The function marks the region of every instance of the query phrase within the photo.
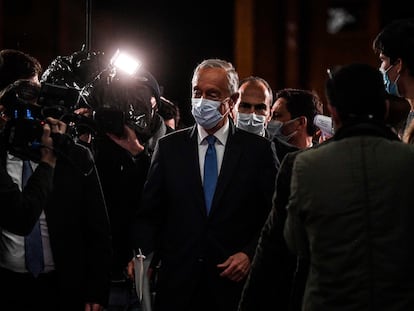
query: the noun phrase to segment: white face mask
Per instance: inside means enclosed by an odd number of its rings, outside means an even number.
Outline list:
[[[267,129],[269,136],[270,139],[273,139],[276,135],[280,133],[281,127],[283,126],[283,122],[276,120],[271,120],[267,125]]]
[[[297,118],[284,122],[283,122],[276,120],[272,120],[268,123],[267,128],[270,138],[273,139],[274,137],[278,137],[279,139],[284,141],[287,142],[295,135],[296,135],[298,131],[296,130],[291,133],[287,135],[284,135],[281,131],[281,130],[283,126],[292,122],[296,120]]]
[[[237,112],[237,121],[236,126],[239,128],[257,135],[264,136],[265,123],[266,117],[262,115],[258,115],[254,113],[249,113],[249,114]]]
[[[192,114],[196,121],[199,125],[207,130],[213,128],[222,120],[224,116],[220,113],[219,108],[222,103],[220,101],[216,101],[203,98],[192,98]]]

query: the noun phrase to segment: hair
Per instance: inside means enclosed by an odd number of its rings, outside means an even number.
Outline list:
[[[314,118],[318,112],[318,107],[321,103],[319,96],[315,93],[311,91],[307,90],[291,88],[286,88],[280,90],[276,92],[275,97],[275,101],[280,98],[286,99],[286,108],[291,115],[291,119],[297,118],[304,115],[307,119],[307,132],[309,136],[313,136],[318,129],[313,122]]]
[[[198,76],[198,72],[202,69],[207,68],[221,68],[225,70],[227,75],[229,93],[232,94],[237,93],[238,88],[239,84],[239,79],[238,74],[234,67],[231,63],[220,59],[215,58],[211,59],[207,59],[202,61],[195,69],[193,73],[192,82],[193,87],[196,84],[196,80]]]
[[[32,78],[36,76],[40,77],[42,72],[42,67],[40,63],[37,59],[30,55],[21,51],[12,49],[5,49],[0,51],[0,90],[20,79],[28,79]]]
[[[270,109],[273,103],[273,91],[268,82],[264,79],[260,77],[256,76],[250,76],[243,79],[239,82],[239,88],[244,84],[252,82],[252,83],[259,84],[261,83],[265,86],[269,93],[269,105]]]
[[[372,46],[375,53],[377,54],[381,53],[390,58],[391,64],[395,63],[399,57],[407,67],[411,75],[414,76],[414,18],[407,18],[405,19],[401,19],[395,20],[385,26],[375,38]]]
[[[327,98],[331,106],[335,107],[342,122],[346,122],[350,118],[374,119],[384,121],[386,109],[385,96],[386,92],[384,86],[383,77],[378,69],[366,64],[355,63],[339,67],[332,71],[329,77],[326,81],[325,88]]]
[[[158,112],[164,120],[167,120],[174,119],[177,128],[180,120],[180,113],[178,105],[177,105],[168,99],[162,96],[160,97],[162,104]]]

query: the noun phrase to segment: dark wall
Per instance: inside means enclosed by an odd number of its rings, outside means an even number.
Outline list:
[[[120,1],[104,0],[91,1],[91,39],[90,46],[92,50],[105,52],[109,59],[118,48],[126,50],[140,58],[144,64],[155,76],[164,90],[164,96],[180,105],[182,120],[185,124],[191,124],[193,120],[190,113],[191,77],[193,68],[205,58],[218,57],[233,61],[233,1],[211,0],[207,3],[193,2],[189,5],[179,4],[174,1],[162,0],[147,1],[125,0]],[[57,55],[69,55],[80,49],[87,39],[86,30],[86,1],[76,0],[67,1],[63,0],[2,0],[0,4],[0,43],[2,48],[15,48],[20,49],[38,58],[45,68]]]
[[[162,0],[164,1],[122,1],[122,6],[115,5],[118,1],[98,1],[93,5],[92,48],[104,51],[112,55],[118,48],[128,50],[141,59],[146,67],[155,75],[163,89],[164,96],[176,103],[180,106],[183,124],[192,124],[193,120],[190,111],[191,83],[192,69],[205,58],[218,57],[233,61],[233,8],[232,1],[224,1],[212,0],[207,3],[194,2],[190,5],[178,4],[174,1]]]
[[[144,1],[130,0],[37,0],[0,0],[0,48],[18,48],[38,58],[45,68],[57,55],[70,55],[86,42],[86,4],[91,2],[91,50],[104,52],[110,58],[117,48],[124,49],[141,58],[144,64],[155,76],[164,89],[164,96],[180,105],[183,122],[190,125],[193,121],[190,111],[191,77],[194,67],[205,58],[218,57],[231,61],[240,69],[244,64],[236,64],[234,58],[235,52],[235,5],[242,3],[231,0],[194,1],[186,5],[179,1],[163,0]],[[317,89],[321,94],[326,66],[356,60],[367,60],[375,65],[376,61],[370,47],[373,36],[380,28],[393,19],[410,16],[409,0],[251,0],[254,4],[254,47],[252,72],[244,73],[262,76],[269,79],[273,88],[296,87]],[[326,7],[343,4],[349,6],[359,6],[363,4],[370,10],[377,8],[374,12],[368,11],[361,21],[364,34],[358,31],[345,32],[336,36],[326,34]]]

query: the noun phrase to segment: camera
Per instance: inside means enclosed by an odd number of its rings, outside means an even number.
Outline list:
[[[93,113],[93,119],[96,123],[98,128],[103,132],[111,133],[116,135],[120,137],[124,134],[124,124],[126,124],[126,117],[124,112],[120,110],[111,108],[97,108]]]
[[[40,154],[41,142],[45,120],[48,117],[59,119],[69,110],[63,103],[69,103],[74,98],[72,92],[58,88],[59,92],[49,86],[45,87],[41,86],[29,80],[18,80],[4,89],[0,96],[0,104],[4,106],[4,113],[7,119],[3,132],[3,137],[6,148],[10,153],[22,159],[40,162]],[[66,138],[59,134],[51,134],[54,144],[54,149],[60,151],[65,150],[72,143]],[[42,102],[46,106],[40,106],[38,102]]]
[[[73,111],[80,106],[81,98],[79,89],[59,85],[43,82],[42,81],[39,95],[37,101],[38,104],[43,107],[65,107],[68,111]]]

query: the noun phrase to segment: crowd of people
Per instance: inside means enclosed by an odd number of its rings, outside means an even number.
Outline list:
[[[194,69],[191,81],[191,112],[195,122],[189,126],[181,126],[179,106],[164,96],[156,78],[145,67],[128,76],[117,68],[102,65],[101,54],[83,51],[55,59],[45,70],[36,58],[24,51],[9,49],[0,50],[0,194],[3,202],[0,211],[0,279],[3,284],[0,309],[78,310],[89,311],[167,311],[348,310],[414,310],[413,260],[414,216],[411,206],[411,177],[414,173],[414,35],[414,20],[405,19],[391,22],[373,39],[373,50],[381,62],[379,68],[355,62],[329,69],[325,86],[326,107],[320,95],[311,90],[294,88],[274,89],[260,76],[240,77],[232,62],[217,58],[203,59]],[[332,136],[324,136],[314,122],[317,115],[326,115],[333,122]],[[74,97],[61,93],[62,99],[44,86],[51,87],[79,94]]]

